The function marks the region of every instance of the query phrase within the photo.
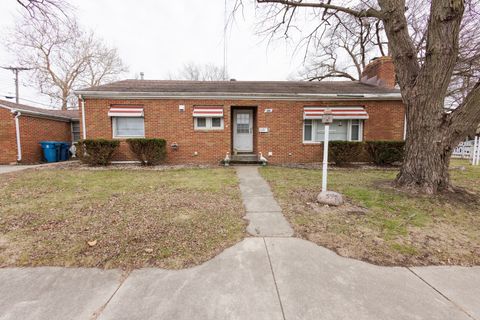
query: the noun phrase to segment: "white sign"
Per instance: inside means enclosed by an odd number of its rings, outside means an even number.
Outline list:
[[[260,127],[259,130],[260,133],[267,133],[269,132],[269,128],[265,127]]]

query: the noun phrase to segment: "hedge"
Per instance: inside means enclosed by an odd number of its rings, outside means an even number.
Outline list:
[[[404,141],[366,141],[366,149],[372,161],[377,165],[390,165],[399,162],[403,161],[404,153],[404,148],[405,144]]]
[[[78,141],[78,149],[77,153],[80,160],[83,162],[93,166],[102,165],[106,165],[110,164],[113,156],[113,154],[118,147],[120,143],[118,140],[94,139],[86,139]]]
[[[362,142],[342,141],[329,141],[329,157],[336,165],[340,165],[356,161],[358,161],[363,151],[364,146]]]
[[[126,140],[129,145],[130,149],[142,165],[157,165],[161,163],[165,160],[166,156],[166,142],[164,139],[148,138],[133,138]]]

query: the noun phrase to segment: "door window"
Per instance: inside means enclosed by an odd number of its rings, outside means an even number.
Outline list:
[[[246,134],[250,133],[250,115],[246,113],[237,113],[236,118],[237,116],[236,121],[237,133],[240,134]]]

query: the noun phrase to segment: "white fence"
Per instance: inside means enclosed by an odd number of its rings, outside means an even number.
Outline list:
[[[476,136],[474,140],[465,141],[459,144],[454,150],[451,157],[456,158],[469,159],[473,165],[479,165],[480,163],[480,137]]]

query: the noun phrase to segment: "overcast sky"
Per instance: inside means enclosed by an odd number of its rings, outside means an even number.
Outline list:
[[[93,30],[97,36],[102,38],[110,45],[118,48],[121,57],[130,70],[125,78],[132,78],[143,70],[146,79],[165,79],[169,72],[174,72],[181,68],[184,63],[193,62],[200,64],[213,63],[222,66],[223,59],[224,0],[177,0],[173,1],[161,0],[71,0],[78,18],[84,28]],[[239,14],[228,35],[228,70],[230,77],[239,80],[285,80],[301,66],[302,55],[293,56],[293,47],[280,40],[269,44],[257,35],[255,12],[252,1],[250,5],[245,7],[244,17]],[[3,33],[12,26],[22,10],[15,0],[2,0],[2,9],[0,13],[0,27]],[[35,89],[24,86],[28,74],[24,72],[21,76],[20,98],[28,99],[20,102],[33,105],[49,104],[49,99],[41,95]],[[14,95],[13,73],[6,70],[0,70],[0,100],[6,95]],[[0,65],[8,65],[14,62],[6,52],[5,47],[0,47]]]

